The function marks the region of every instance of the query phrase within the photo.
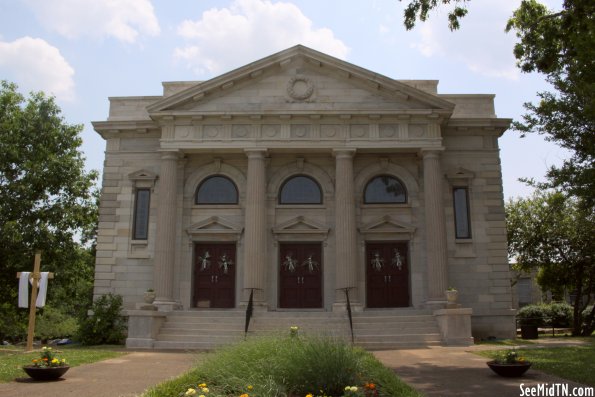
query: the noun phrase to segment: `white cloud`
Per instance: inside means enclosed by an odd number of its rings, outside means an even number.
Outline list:
[[[204,12],[199,20],[185,20],[178,27],[178,34],[188,40],[188,45],[174,49],[174,58],[183,61],[198,74],[210,74],[219,73],[297,44],[301,44],[343,59],[347,56],[349,49],[342,41],[336,38],[329,28],[314,28],[311,20],[304,15],[296,5],[286,2],[273,2],[266,0],[234,0],[228,8],[213,8]]]
[[[61,54],[59,50],[42,39],[27,37],[23,37],[11,42],[0,41],[0,75],[6,76],[20,86],[21,91],[42,91],[53,95],[62,100],[71,101],[75,97],[73,76],[75,72]]]
[[[427,57],[440,57],[454,60],[462,63],[471,71],[480,75],[503,78],[514,80],[518,79],[520,74],[516,66],[513,54],[513,49],[516,39],[513,32],[506,34],[504,30],[507,21],[519,4],[521,0],[484,0],[478,3],[472,2],[466,3],[470,13],[461,20],[461,27],[459,31],[451,32],[448,28],[448,23],[445,10],[432,15],[425,23],[418,22],[415,31],[418,38],[410,45]]]
[[[150,0],[24,0],[36,14],[38,20],[47,28],[71,39],[86,36],[97,38],[112,37],[127,43],[134,43],[142,33],[153,37],[160,33],[159,24]]]

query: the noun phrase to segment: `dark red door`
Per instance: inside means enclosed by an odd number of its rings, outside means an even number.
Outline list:
[[[317,243],[282,243],[280,247],[279,269],[280,273],[280,295],[279,304],[281,308],[322,308],[322,275],[321,244]]]
[[[367,307],[374,308],[408,307],[410,303],[409,284],[408,247],[407,243],[403,242],[381,242],[376,243],[368,242],[366,246]]]
[[[233,308],[235,305],[235,279],[236,257],[236,248],[235,244],[201,244],[195,245],[195,277],[194,300],[195,307],[226,308]]]

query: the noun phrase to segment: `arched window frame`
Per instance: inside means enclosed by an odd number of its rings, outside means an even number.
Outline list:
[[[194,203],[197,205],[237,205],[239,202],[239,191],[237,186],[233,180],[225,175],[219,174],[215,174],[206,177],[199,183],[195,191],[194,198]],[[225,180],[229,182],[233,186],[235,193],[235,200],[228,202],[199,202],[199,194],[200,190],[204,185],[206,183],[210,180],[215,178],[220,178]]]
[[[367,205],[400,205],[408,203],[408,192],[406,186],[402,181],[402,180],[395,176],[390,174],[379,174],[375,175],[368,180],[363,190],[363,203]],[[367,193],[371,183],[378,179],[385,177],[395,180],[400,184],[402,188],[404,193],[404,197],[403,201],[387,201],[383,202],[375,201],[369,201],[366,199]]]
[[[320,185],[316,179],[309,175],[303,174],[296,174],[290,176],[284,180],[279,189],[278,196],[278,205],[319,205],[323,204],[323,191]],[[314,183],[318,190],[319,194],[319,200],[315,202],[284,202],[282,198],[283,198],[283,191],[287,184],[292,180],[299,177],[302,177],[307,179]]]

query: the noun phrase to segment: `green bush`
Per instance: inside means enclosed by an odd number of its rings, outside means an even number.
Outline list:
[[[527,305],[518,310],[517,314],[517,318],[520,326],[545,326],[545,318],[547,315],[547,310],[545,305]]]
[[[522,307],[517,313],[517,319],[519,319],[519,325],[536,325],[538,326],[571,327],[573,320],[573,307],[566,303],[560,302],[558,303],[529,305]]]
[[[122,302],[122,296],[111,294],[100,296],[92,305],[92,314],[81,321],[78,337],[81,343],[87,345],[110,344],[118,344],[122,343],[125,337],[126,326],[124,317],[121,316]]]
[[[46,306],[41,314],[37,316],[35,327],[35,336],[43,340],[70,337],[76,334],[78,330],[78,325],[77,320],[73,317],[63,313],[59,310],[52,307]]]
[[[4,302],[5,303],[0,303],[0,341],[7,340],[13,342],[13,343],[26,338],[27,332],[27,316],[28,312],[23,309],[17,310],[16,308],[16,304]]]
[[[547,326],[552,326],[560,328],[564,328],[571,327],[573,322],[573,307],[567,303],[562,302],[558,303],[552,303],[546,306],[546,316],[549,318],[545,321]]]
[[[592,320],[594,321],[590,321],[589,317],[593,308],[593,305],[589,305],[582,313],[582,326],[583,330],[593,330],[595,327],[595,319]]]
[[[219,396],[238,395],[245,393],[250,396],[271,397],[291,395],[304,396],[309,393],[316,395],[343,396],[345,386],[362,386],[369,382],[373,382],[377,389],[379,397],[400,396],[420,396],[417,392],[404,383],[389,369],[385,367],[371,354],[341,341],[327,338],[297,338],[270,337],[266,338],[256,338],[227,347],[211,354],[195,368],[178,378],[161,384],[145,393],[145,397],[181,396],[190,388],[197,389],[203,383],[209,388],[209,395]]]

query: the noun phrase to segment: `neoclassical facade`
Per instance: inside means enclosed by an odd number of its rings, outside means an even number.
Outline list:
[[[299,45],[204,82],[165,82],[163,96],[111,97],[108,121],[93,122],[94,128],[107,142],[101,199],[94,294],[115,293],[122,295],[127,309],[142,308],[143,292],[152,287],[157,295],[154,305],[158,313],[244,308],[253,290],[255,307],[265,311],[311,311],[334,312],[346,310],[345,288],[355,311],[431,309],[445,308],[445,290],[454,286],[459,292],[458,307],[469,308],[474,336],[509,336],[514,333],[498,140],[511,121],[496,117],[492,94],[437,94],[437,81],[394,80]]]

